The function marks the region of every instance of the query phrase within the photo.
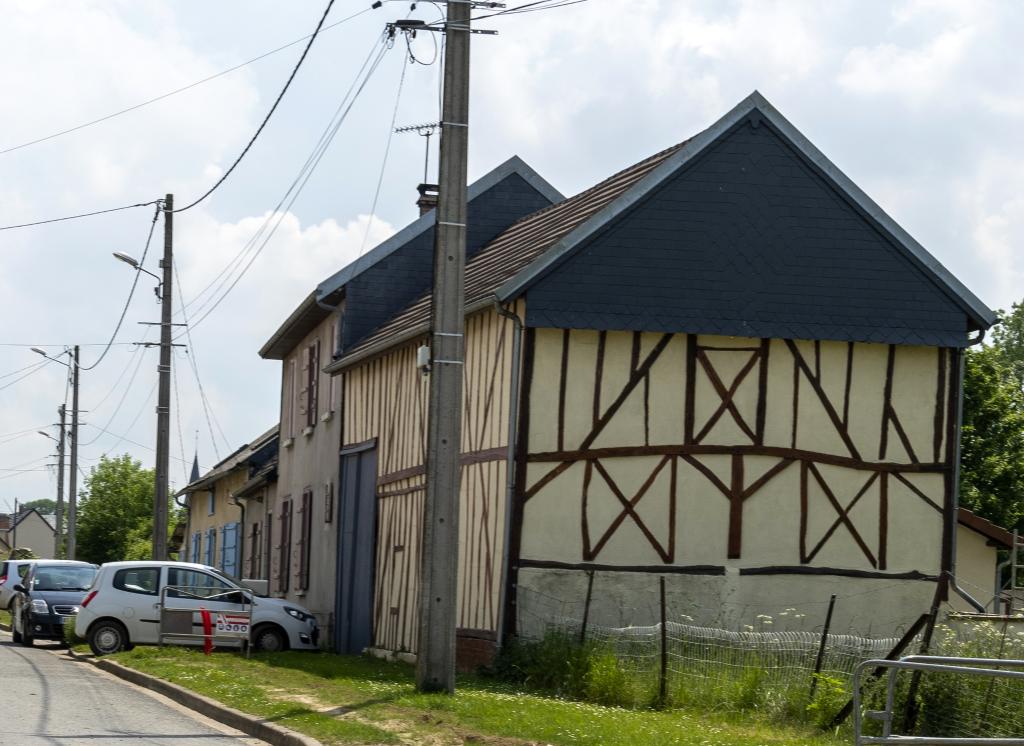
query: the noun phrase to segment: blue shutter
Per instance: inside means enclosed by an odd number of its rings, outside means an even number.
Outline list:
[[[224,525],[222,531],[221,568],[224,573],[232,577],[238,577],[238,531],[239,525],[237,522]]]
[[[194,563],[199,563],[201,556],[202,534],[199,532],[195,532],[192,537],[191,560]]]
[[[206,539],[205,564],[209,566],[213,566],[215,561],[216,553],[216,528],[209,528],[206,533]]]

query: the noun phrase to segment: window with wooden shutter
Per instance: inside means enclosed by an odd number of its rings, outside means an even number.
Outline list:
[[[305,383],[306,397],[306,426],[315,426],[317,420],[318,406],[319,356],[320,343],[318,339],[306,349],[306,379]]]
[[[202,536],[201,532],[195,532],[192,537],[191,556],[191,561],[194,563],[199,563],[201,558]]]
[[[269,580],[276,577],[274,570],[273,559],[274,553],[278,548],[273,545],[274,527],[274,517],[272,512],[268,510],[266,514],[264,528],[264,534],[265,552],[264,557],[265,567],[261,569],[262,574],[259,576]]]
[[[205,564],[212,567],[216,560],[216,528],[209,528],[206,533],[206,541]]]
[[[279,521],[279,534],[280,538],[277,568],[277,590],[283,593],[288,591],[290,575],[289,569],[291,558],[291,500],[284,500],[281,506]]]
[[[286,437],[291,438],[295,437],[295,431],[297,419],[298,396],[297,387],[297,371],[296,361],[293,357],[288,363],[286,388],[287,426]]]
[[[239,577],[239,568],[238,563],[240,546],[238,541],[239,525],[236,521],[222,527],[221,532],[222,537],[221,546],[221,552],[220,569],[227,575],[231,577]]]
[[[249,578],[259,578],[262,566],[262,546],[261,525],[258,521],[250,524],[247,540],[248,539],[249,552],[246,562],[245,576]]]
[[[312,490],[307,488],[303,494],[299,509],[300,534],[298,541],[298,563],[296,571],[297,590],[306,590],[309,586],[310,552],[311,546],[313,494]]]
[[[333,482],[329,482],[324,485],[324,522],[328,523],[332,522],[333,516],[334,490]]]

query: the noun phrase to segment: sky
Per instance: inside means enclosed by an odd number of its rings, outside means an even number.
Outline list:
[[[590,0],[563,7],[481,20],[476,26],[500,32],[472,38],[469,179],[518,154],[566,196],[703,129],[756,88],[887,212],[992,308],[1007,308],[1024,294],[1024,59],[1018,52],[1024,3],[930,0],[808,2],[804,1]],[[423,178],[425,140],[414,133],[390,134],[395,127],[437,121],[440,66],[436,35],[423,32],[386,50],[299,193],[276,212],[365,63],[381,47],[385,22],[409,17],[433,21],[442,13],[435,3],[386,2],[377,10],[366,0],[336,0],[323,30],[265,130],[239,166],[207,200],[175,217],[175,257],[180,281],[174,291],[178,339],[172,399],[171,480],[181,487],[195,452],[204,470],[274,424],[278,418],[281,363],[260,359],[258,349],[316,284],[415,218],[416,186]],[[327,0],[95,1],[24,0],[5,4],[0,39],[4,92],[0,104],[0,227],[150,201],[172,192],[179,207],[202,195],[230,166],[265,116],[304,48],[301,42],[155,103],[33,145],[19,146],[109,115],[214,75],[309,35],[325,9]],[[142,274],[115,342],[102,358],[137,274],[110,253],[142,257],[155,213],[151,205],[84,219],[0,232],[0,505],[56,495],[54,444],[35,431],[55,433],[56,407],[65,400],[67,369],[30,351],[36,345],[59,357],[67,345],[82,345],[80,464],[85,474],[105,455],[129,454],[149,467],[154,461],[157,350],[132,343],[156,340],[160,310],[150,277]],[[157,274],[164,227],[158,222],[143,266]],[[431,140],[430,178],[436,166],[436,137]]]

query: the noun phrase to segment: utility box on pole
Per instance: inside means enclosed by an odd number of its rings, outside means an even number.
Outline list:
[[[464,276],[466,233],[466,201],[471,3],[464,0],[448,0],[443,79],[444,86],[440,145],[438,205],[436,211],[433,294],[432,298],[430,392],[428,413],[426,495],[424,508],[416,681],[418,690],[454,693],[459,529],[461,422],[463,408],[464,312]]]

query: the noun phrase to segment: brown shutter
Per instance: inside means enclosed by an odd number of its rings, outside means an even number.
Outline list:
[[[274,573],[273,566],[273,549],[272,545],[273,539],[273,513],[268,511],[266,517],[264,535],[265,557],[265,565],[259,569],[260,573],[258,577],[270,580]]]
[[[312,521],[312,509],[313,495],[312,490],[307,489],[303,494],[300,509],[300,530],[297,575],[297,589],[306,590],[309,586],[310,552]]]
[[[249,578],[253,578],[253,568],[255,563],[256,545],[255,537],[258,523],[253,523],[245,533],[244,542],[248,545],[249,549],[248,555],[245,564],[242,577]]]
[[[324,487],[325,504],[324,509],[324,519],[325,523],[331,523],[333,518],[334,489],[333,482],[327,482]]]
[[[279,592],[287,592],[289,588],[289,582],[290,576],[289,567],[291,559],[291,500],[282,501],[280,520],[279,518],[280,550],[277,567],[277,588]]]
[[[306,351],[306,426],[316,426],[318,407],[319,356],[320,343],[318,339],[314,344],[310,345]]]

